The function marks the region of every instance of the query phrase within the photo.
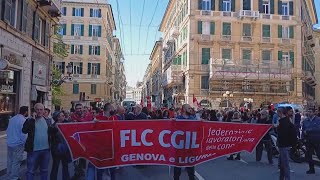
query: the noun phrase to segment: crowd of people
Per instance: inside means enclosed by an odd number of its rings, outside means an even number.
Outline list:
[[[139,105],[128,107],[116,106],[109,103],[105,104],[103,109],[95,107],[85,107],[81,104],[77,104],[70,112],[57,110],[51,114],[49,109],[45,108],[43,104],[37,103],[34,108],[30,117],[28,113],[30,109],[25,106],[21,107],[19,114],[10,119],[7,131],[8,160],[7,173],[10,179],[14,180],[19,179],[19,171],[21,163],[23,159],[23,152],[27,151],[27,165],[26,180],[34,180],[36,170],[39,166],[40,172],[41,180],[47,180],[49,171],[49,163],[52,156],[52,168],[50,172],[50,179],[53,180],[61,179],[65,180],[74,179],[76,180],[84,178],[88,180],[101,179],[104,173],[108,173],[112,180],[116,178],[116,168],[100,169],[96,169],[94,165],[84,159],[80,159],[74,162],[74,174],[71,178],[68,167],[71,162],[71,156],[67,145],[57,127],[57,123],[90,122],[126,120],[165,119],[181,119],[224,122],[264,124],[272,124],[273,128],[262,139],[256,147],[256,162],[261,161],[263,149],[266,149],[269,164],[273,164],[271,133],[278,133],[277,144],[279,152],[278,166],[280,170],[280,180],[290,179],[289,152],[289,148],[295,146],[298,138],[304,139],[307,150],[306,158],[309,164],[309,169],[306,174],[315,174],[314,162],[312,158],[315,151],[320,159],[320,121],[319,114],[312,108],[307,111],[302,113],[297,111],[294,113],[292,107],[281,107],[276,110],[269,107],[266,109],[258,109],[253,111],[247,110],[239,110],[235,108],[223,110],[210,110],[202,109],[197,111],[188,104],[183,105],[181,108],[148,109]],[[194,167],[188,167],[187,170],[190,180],[195,179],[195,171]],[[181,174],[181,168],[174,167],[174,179],[178,180]],[[229,155],[228,160],[241,160],[240,153]],[[62,169],[62,177],[58,177],[58,170],[61,163]]]

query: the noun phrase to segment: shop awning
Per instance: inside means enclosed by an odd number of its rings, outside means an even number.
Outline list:
[[[38,91],[45,92],[45,93],[49,91],[49,88],[48,87],[40,86],[36,86],[36,90]]]

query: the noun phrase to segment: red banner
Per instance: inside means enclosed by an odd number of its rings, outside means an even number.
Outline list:
[[[92,162],[96,167],[100,168],[118,166],[145,164],[172,165],[173,166],[192,166],[229,154],[244,151],[252,152],[258,143],[271,127],[270,125],[245,124],[227,123],[211,122],[193,121],[155,120],[157,121],[148,120],[146,121],[121,121],[88,123],[75,123],[57,124],[69,146],[73,160],[80,158],[84,158]]]

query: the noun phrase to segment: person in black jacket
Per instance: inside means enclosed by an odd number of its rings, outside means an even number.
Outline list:
[[[27,165],[26,180],[34,180],[34,174],[37,168],[40,167],[40,172],[41,180],[46,180],[48,175],[48,168],[50,157],[50,149],[48,127],[50,126],[47,122],[44,117],[44,107],[42,103],[37,103],[34,107],[36,113],[36,117],[26,120],[23,126],[22,132],[28,135],[25,146],[25,150],[27,153]]]
[[[62,165],[62,179],[65,180],[69,180],[70,178],[69,170],[68,169],[68,165],[71,160],[70,153],[67,145],[64,139],[58,129],[56,125],[58,123],[66,123],[65,117],[63,112],[55,112],[53,115],[53,120],[55,121],[52,126],[49,127],[50,138],[51,146],[51,152],[53,160],[52,169],[50,175],[50,180],[58,180],[57,176],[60,163],[61,161]]]
[[[295,127],[291,122],[289,117],[287,113],[287,108],[281,107],[279,107],[277,111],[278,114],[280,118],[279,123],[279,125],[277,129],[278,134],[277,143],[279,150],[280,156],[279,154],[280,168],[280,180],[290,180],[290,176],[289,155],[289,151],[290,147],[295,146],[297,143],[297,136],[296,132]]]
[[[256,161],[258,161],[259,162],[261,160],[263,149],[264,146],[267,152],[267,155],[269,163],[270,164],[272,165],[273,164],[272,155],[272,148],[271,137],[269,133],[269,131],[262,139],[258,144],[256,148]],[[259,113],[261,114],[261,118],[257,120],[256,124],[272,124],[272,122],[268,117],[268,112],[265,110],[263,110]]]
[[[135,117],[134,118],[135,120],[148,119],[148,115],[142,112],[142,108],[141,105],[136,105],[134,109],[134,113]]]

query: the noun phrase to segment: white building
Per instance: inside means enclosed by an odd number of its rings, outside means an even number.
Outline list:
[[[126,99],[134,99],[137,104],[140,104],[142,96],[142,85],[139,81],[136,86],[137,87],[127,87],[126,90]]]

